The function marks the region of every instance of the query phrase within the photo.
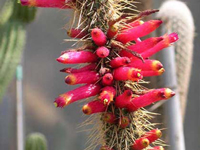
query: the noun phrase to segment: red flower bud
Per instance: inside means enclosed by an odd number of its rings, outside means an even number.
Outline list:
[[[66,64],[70,64],[85,63],[91,63],[96,61],[97,60],[97,56],[93,53],[89,51],[70,51],[72,52],[67,52],[62,55],[58,58],[57,59],[58,62]]]
[[[102,80],[102,84],[105,85],[112,85],[113,83],[113,75],[111,73],[107,73],[103,76]]]
[[[125,81],[128,80],[134,81],[138,81],[143,78],[143,77],[140,70],[132,67],[120,67],[116,69],[114,69],[113,76],[115,80]]]
[[[161,100],[165,100],[170,98],[176,94],[171,90],[168,88],[163,88],[161,89],[156,89],[149,92],[139,97],[134,98],[128,103],[127,108],[130,112],[135,111],[140,108],[143,107],[145,107],[153,103]]]
[[[141,150],[149,146],[149,140],[146,138],[140,137],[142,138],[137,139],[131,148],[131,150]]]
[[[140,53],[144,52],[149,49],[153,47],[158,43],[164,39],[163,37],[151,37],[153,38],[149,38],[143,41],[137,43],[133,45],[127,47],[127,49],[129,49],[135,52]],[[127,50],[123,50],[121,51],[120,52],[120,56],[133,57],[133,53],[132,55],[131,53],[126,51]]]
[[[163,150],[165,149],[161,146],[157,146],[155,147],[154,147],[148,150]]]
[[[87,83],[89,84],[97,82],[99,79],[99,74],[97,72],[91,71],[84,71],[86,72],[75,73],[71,74],[67,76],[66,75],[65,81],[66,83],[71,85],[80,84]]]
[[[145,61],[145,62],[140,61],[142,60],[136,60],[128,64],[127,66],[132,67],[134,67],[142,70],[143,71],[157,71],[161,69],[162,67],[163,69],[163,65],[157,60],[152,60],[148,59],[146,60]],[[145,76],[144,73],[143,76]]]
[[[107,37],[111,39],[112,38],[118,33],[118,29],[119,29],[117,24],[113,24],[115,25],[110,26],[107,32]]]
[[[133,94],[131,90],[127,90],[125,91],[124,92],[124,93],[116,97],[115,104],[116,107],[121,108],[125,108],[130,101],[132,97],[132,93]]]
[[[92,101],[87,104],[83,106],[82,110],[84,114],[89,115],[96,113],[105,112],[106,110],[106,106],[99,101],[97,100],[93,101]]]
[[[104,58],[108,56],[110,52],[109,49],[105,48],[107,47],[101,46],[103,47],[98,47],[96,51],[97,56],[101,58]]]
[[[161,70],[153,71],[141,71],[144,77],[154,76],[158,76],[163,74],[165,71],[165,69],[163,68],[159,69]]]
[[[86,37],[87,33],[86,31],[81,31],[84,29],[79,29],[71,28],[71,29],[67,31],[68,36],[72,38],[81,38]]]
[[[21,4],[24,5],[28,6],[43,7],[49,7],[60,8],[64,9],[66,8],[70,8],[70,6],[66,4],[69,4],[69,3],[73,1],[69,1],[66,3],[66,1],[64,0],[21,0]]]
[[[152,130],[148,132],[147,132],[141,137],[147,138],[148,139],[150,143],[154,142],[160,138],[161,138],[162,134],[162,133],[159,129],[156,129]]]
[[[130,119],[126,116],[124,116],[119,119],[119,124],[121,128],[125,128],[129,126],[130,122]]]
[[[112,68],[116,68],[127,65],[128,64],[131,62],[129,58],[127,57],[118,57],[114,58],[114,59],[110,61],[110,64]]]
[[[60,72],[71,73],[78,73],[87,71],[91,71],[95,70],[96,66],[97,65],[93,63],[91,64],[90,64],[78,69],[74,68],[65,68],[61,70],[60,71]]]
[[[102,120],[108,123],[113,124],[116,122],[116,116],[112,113],[105,113],[104,115],[103,113]]]
[[[159,27],[162,22],[163,21],[157,20],[151,20],[147,22],[146,22],[143,24],[130,29],[124,30],[119,34],[118,35],[116,39],[117,40],[125,44],[125,43],[129,42],[133,40],[135,40],[140,37],[146,36],[147,35]]]
[[[100,94],[99,98],[104,105],[109,105],[110,103],[111,102],[112,102],[114,97],[116,93],[115,87],[114,89],[112,86],[107,86],[103,88],[101,93]]]
[[[97,28],[95,28],[91,30],[93,31],[91,33],[92,39],[96,45],[100,46],[104,46],[105,45],[107,41],[106,36],[101,29]]]
[[[93,96],[97,95],[100,91],[101,90],[101,86],[100,85],[88,84],[86,85],[85,85],[70,91],[60,95],[59,96],[54,102],[55,106],[58,107],[64,107],[76,101],[87,98]]]

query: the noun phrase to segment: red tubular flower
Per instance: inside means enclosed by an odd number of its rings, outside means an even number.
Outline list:
[[[97,100],[93,101],[92,101],[82,107],[82,110],[84,114],[89,115],[97,113],[104,112],[106,111],[106,106],[104,104]]]
[[[105,113],[104,115],[103,113],[102,120],[108,123],[113,124],[116,122],[116,116],[112,113]]]
[[[70,6],[66,4],[69,4],[69,3],[73,1],[69,1],[66,3],[66,1],[64,0],[21,0],[21,4],[24,5],[28,6],[43,7],[52,7],[66,9],[66,8],[70,8]]]
[[[60,71],[60,72],[71,73],[78,73],[87,71],[91,71],[95,70],[96,66],[96,65],[97,64],[94,63],[90,64],[78,69],[74,68],[65,68],[61,70]]]
[[[125,128],[129,126],[130,122],[130,119],[126,116],[124,116],[119,119],[119,124],[121,128]]]
[[[157,146],[155,147],[154,147],[148,150],[163,150],[165,149],[161,146]]]
[[[105,85],[112,85],[113,83],[113,75],[111,73],[107,73],[103,76],[102,80],[102,84]]]
[[[163,37],[151,37],[153,38],[149,38],[143,41],[137,43],[133,45],[127,47],[127,49],[129,49],[135,52],[140,53],[144,52],[149,49],[153,47],[158,43],[164,39]],[[123,50],[121,51],[120,52],[120,56],[133,57],[133,53],[132,55],[131,53],[126,51],[127,50]]]
[[[99,79],[99,74],[97,72],[91,71],[84,71],[86,72],[75,73],[71,74],[67,76],[66,75],[65,81],[66,83],[71,85],[80,84],[86,83],[89,84],[97,82]]]
[[[129,58],[127,57],[118,57],[114,58],[114,59],[110,61],[110,64],[112,68],[116,68],[127,65],[128,64],[131,62]]]
[[[86,36],[87,34],[87,32],[83,31],[81,30],[83,29],[79,29],[71,28],[71,29],[67,31],[68,36],[72,38],[82,38]]]
[[[131,150],[141,150],[149,146],[149,140],[146,138],[142,137],[142,138],[137,139],[131,148]]]
[[[112,149],[107,146],[103,146],[99,149],[102,150],[115,150],[113,149]]]
[[[109,105],[110,103],[111,102],[112,102],[115,95],[116,95],[116,91],[115,88],[114,88],[111,86],[107,86],[103,88],[101,93],[100,94],[99,98],[101,102],[105,105]]]
[[[96,62],[97,60],[97,56],[93,53],[89,51],[70,51],[68,52],[67,52],[62,55],[58,58],[57,59],[58,62],[66,64],[72,64],[85,63],[89,63]]]
[[[174,33],[172,33],[168,35],[164,35],[163,37],[164,39],[157,44],[152,48],[142,53],[141,54],[141,55],[144,59],[150,57],[161,50],[170,46],[170,44],[176,42],[178,39],[178,34]],[[131,58],[132,61],[138,59],[138,58],[134,56],[132,57]]]
[[[148,59],[146,60],[145,61],[145,62],[140,61],[142,60],[136,60],[128,64],[127,66],[132,67],[134,67],[142,70],[143,71],[157,71],[161,69],[162,67],[163,69],[163,65],[157,60],[152,60]],[[145,76],[144,73],[143,76]]]
[[[112,38],[118,33],[118,29],[119,29],[117,25],[118,24],[113,24],[115,25],[110,26],[107,32],[107,37],[111,39]]]
[[[96,51],[97,56],[101,58],[104,58],[108,56],[110,52],[109,49],[105,48],[107,47],[101,46],[103,47],[98,47]]]
[[[128,80],[134,81],[138,81],[143,78],[142,73],[141,75],[141,70],[131,67],[120,67],[116,69],[114,69],[113,76],[115,80],[125,81]]]
[[[142,75],[145,77],[153,76],[157,76],[162,75],[165,71],[165,69],[163,68],[159,69],[161,70],[153,71],[141,71]]]
[[[174,92],[168,88],[162,88],[160,89],[156,89],[149,92],[139,97],[134,98],[128,103],[127,107],[128,111],[132,112],[137,110],[138,109],[142,107],[145,107],[153,103],[161,100],[165,100],[170,98],[175,95],[175,92]]]
[[[143,24],[130,29],[125,30],[121,31],[121,33],[117,36],[116,40],[121,42],[125,44],[125,43],[135,40],[140,37],[146,36],[147,35],[159,27],[162,22],[163,21],[157,20],[150,20],[152,21],[148,21]]]
[[[124,93],[116,97],[115,102],[115,106],[119,108],[125,108],[130,101],[132,97],[132,93],[133,94],[131,90],[125,90]]]
[[[162,133],[159,129],[155,129],[153,130],[152,130],[148,132],[147,132],[141,137],[147,138],[149,141],[151,143],[159,139],[160,137],[161,139]]]
[[[96,85],[92,84],[88,84],[83,86],[82,86],[73,90],[60,95],[59,96],[54,102],[55,106],[58,107],[64,107],[76,101],[87,98],[93,96],[97,95],[99,92],[100,94],[101,86],[97,84]]]
[[[93,28],[95,29],[92,29],[91,33],[92,39],[96,45],[100,46],[104,46],[106,44],[107,40],[106,36],[102,30],[98,28]]]

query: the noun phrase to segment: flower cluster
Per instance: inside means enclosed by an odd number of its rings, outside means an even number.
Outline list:
[[[80,39],[88,39],[85,45],[80,48],[65,50],[57,60],[59,62],[65,64],[86,64],[82,67],[78,68],[65,68],[60,71],[68,74],[65,79],[66,84],[73,85],[84,84],[77,88],[60,95],[55,99],[54,103],[56,107],[64,107],[74,102],[93,97],[92,100],[85,104],[82,108],[83,113],[87,115],[100,114],[103,125],[102,130],[105,134],[103,137],[105,142],[101,145],[103,145],[99,150],[116,150],[121,149],[125,150],[129,149],[134,150],[141,150],[145,148],[149,150],[164,150],[163,146],[157,146],[153,144],[163,135],[159,129],[152,129],[151,125],[144,125],[148,122],[145,119],[147,115],[142,108],[148,106],[155,102],[168,99],[176,94],[168,88],[152,89],[140,88],[140,83],[144,83],[143,77],[156,76],[163,74],[165,70],[162,64],[158,60],[150,59],[150,57],[178,40],[178,36],[176,33],[166,34],[160,37],[154,37],[141,39],[157,29],[162,24],[162,20],[152,20],[144,22],[141,19],[142,17],[158,11],[153,10],[149,10],[139,14],[137,17],[131,19],[123,15],[117,19],[108,21],[104,28],[96,26],[86,30],[78,28],[72,28],[68,31],[68,35],[73,38]],[[52,1],[44,0],[21,0],[22,4],[26,5],[44,7],[48,7],[69,8],[74,1],[56,0]],[[153,146],[149,146],[152,142]]]

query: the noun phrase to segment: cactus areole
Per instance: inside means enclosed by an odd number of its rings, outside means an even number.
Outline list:
[[[68,35],[73,38],[82,43],[82,46],[74,49],[69,48],[60,55],[57,59],[58,62],[65,64],[84,64],[79,68],[65,68],[60,71],[68,74],[64,81],[69,85],[82,84],[77,88],[60,95],[54,101],[55,106],[62,108],[74,102],[89,98],[88,102],[84,104],[82,110],[84,114],[93,116],[95,120],[94,130],[92,128],[94,138],[90,138],[90,148],[94,149],[101,143],[101,150],[144,150],[163,149],[163,143],[159,139],[162,135],[161,131],[148,121],[152,114],[143,108],[158,101],[167,100],[176,94],[170,88],[152,89],[146,89],[141,83],[146,83],[143,78],[147,76],[156,76],[161,75],[165,71],[160,61],[150,59],[151,56],[170,45],[178,40],[178,36],[176,33],[166,34],[159,37],[153,37],[142,40],[140,39],[156,30],[162,24],[162,20],[152,20],[144,22],[143,17],[159,11],[157,10],[147,10],[137,14],[132,7],[123,7],[126,6],[132,6],[136,3],[134,1],[114,0],[85,0],[77,1],[71,0],[67,1],[59,0],[21,0],[22,5],[43,7],[72,8],[78,15],[72,18],[79,18],[73,21],[72,28],[68,30]]]

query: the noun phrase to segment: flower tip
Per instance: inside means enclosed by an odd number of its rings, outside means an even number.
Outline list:
[[[63,68],[65,69],[61,69],[60,72],[70,73],[71,72],[71,68]]]
[[[58,105],[55,101],[54,103],[54,106],[57,107],[58,107]]]
[[[83,106],[82,109],[83,113],[87,115],[90,115],[92,111],[90,107],[89,108],[88,104],[87,104]]]
[[[169,36],[170,43],[172,43],[178,41],[179,38],[177,33],[171,33]]]
[[[66,75],[65,82],[66,83],[72,85],[74,85],[76,82],[76,78],[72,75],[68,75],[67,77]]]
[[[29,5],[29,0],[20,0],[21,4],[24,5]]]
[[[64,59],[63,57],[60,57],[56,59],[58,62],[63,63]]]

